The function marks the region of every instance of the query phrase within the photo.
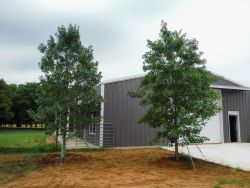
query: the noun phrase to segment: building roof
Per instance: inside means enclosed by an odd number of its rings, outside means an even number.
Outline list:
[[[224,89],[241,90],[250,90],[250,88],[245,86],[230,79],[213,72],[212,72],[213,74],[221,77],[221,79],[215,83],[211,85],[212,88],[219,89]],[[117,82],[129,80],[133,79],[142,78],[147,74],[144,73],[142,74],[134,75],[122,77],[108,80],[102,82],[102,84],[105,84]]]

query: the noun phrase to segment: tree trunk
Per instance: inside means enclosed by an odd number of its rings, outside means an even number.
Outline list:
[[[60,165],[62,165],[64,163],[65,155],[66,139],[66,129],[64,129],[63,132],[62,137],[62,141],[61,152]]]
[[[176,139],[175,144],[175,157],[176,161],[179,161],[179,157],[178,146],[178,139]]]
[[[61,160],[60,164],[61,166],[64,162],[65,156],[66,140],[67,131],[69,130],[69,122],[70,110],[68,107],[67,114],[67,122],[65,126],[64,127],[63,131],[62,135],[63,133],[62,140],[61,155]]]
[[[58,130],[56,130],[56,134],[55,137],[56,137],[55,140],[56,138],[55,143],[55,147],[57,151],[58,149]]]

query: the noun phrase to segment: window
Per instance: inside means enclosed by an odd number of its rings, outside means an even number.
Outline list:
[[[90,123],[92,124],[89,124],[89,134],[96,134],[96,125],[94,123]],[[93,113],[92,115],[92,120],[93,118]]]
[[[90,123],[92,124],[89,124],[89,134],[96,134],[96,125],[94,123]]]

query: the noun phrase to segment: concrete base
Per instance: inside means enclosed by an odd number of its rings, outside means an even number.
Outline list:
[[[243,170],[250,171],[250,143],[225,143],[221,144],[204,144],[198,145],[205,157],[207,161],[212,162],[223,165],[235,168],[239,168]],[[188,145],[189,149],[192,156],[199,159],[203,159],[204,161],[204,158],[196,146],[197,145]],[[179,147],[180,152],[185,153],[183,154],[188,154],[188,151],[186,147]],[[175,149],[173,148],[169,148],[163,147],[166,149],[173,151]]]

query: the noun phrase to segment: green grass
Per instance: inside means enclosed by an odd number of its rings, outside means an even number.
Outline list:
[[[24,176],[27,172],[32,171],[39,169],[39,165],[37,164],[32,160],[31,159],[33,158],[27,158],[27,157],[20,160],[10,161],[4,162],[0,162],[0,184],[8,182]],[[39,157],[38,155],[37,157]]]
[[[213,187],[216,188],[222,188],[224,184],[225,185],[236,185],[238,187],[250,187],[250,179],[233,179],[221,177],[220,176],[217,180],[217,184]]]
[[[45,145],[45,140],[42,141],[42,140],[45,136],[45,131],[41,130],[13,130],[7,129],[9,130],[4,130],[0,129],[0,148],[33,148],[37,146],[38,144]],[[39,142],[43,141],[42,142],[42,143]]]

